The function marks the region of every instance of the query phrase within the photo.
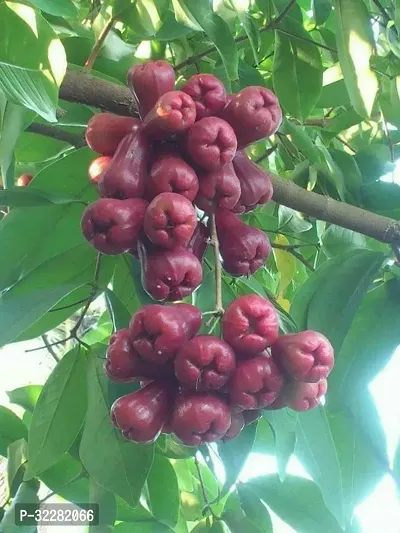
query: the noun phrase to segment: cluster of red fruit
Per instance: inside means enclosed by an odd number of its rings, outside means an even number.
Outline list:
[[[280,125],[282,113],[275,94],[263,87],[248,87],[236,94],[227,95],[222,82],[212,74],[197,74],[176,91],[174,69],[165,61],[151,61],[131,68],[128,74],[128,84],[136,99],[140,119],[104,114],[95,115],[88,124],[86,135],[88,145],[102,156],[94,160],[89,169],[89,175],[103,197],[86,208],[82,220],[82,229],[85,237],[96,249],[105,254],[129,253],[140,259],[143,287],[154,300],[176,302],[191,294],[202,282],[202,262],[210,236],[210,225],[214,222],[224,269],[233,276],[251,275],[263,265],[271,250],[267,234],[245,223],[237,216],[271,200],[273,190],[269,174],[256,166],[243,150],[248,145],[273,134]],[[256,295],[240,296],[228,306],[221,320],[222,339],[212,335],[198,335],[202,321],[201,311],[192,305],[181,302],[163,306],[156,304],[144,306],[132,318],[128,329],[119,330],[110,339],[105,370],[110,379],[117,382],[141,381],[141,389],[117,400],[112,407],[112,421],[128,440],[151,443],[162,433],[174,433],[184,444],[193,445],[235,438],[246,424],[258,419],[261,409],[277,409],[287,405],[300,411],[316,406],[326,390],[326,378],[333,366],[333,348],[324,336],[310,331],[278,337],[279,324],[276,310],[270,302]],[[208,226],[199,219],[209,215]]]
[[[231,439],[237,436],[245,425],[258,419],[262,409],[278,409],[287,406],[299,411],[304,411],[316,406],[327,389],[327,377],[333,367],[334,357],[332,345],[322,334],[311,331],[278,336],[279,324],[277,312],[269,301],[257,295],[247,295],[236,298],[228,307],[221,320],[222,339],[212,335],[197,335],[202,323],[201,311],[189,304],[181,303],[163,306],[157,304],[144,306],[132,318],[128,329],[119,330],[111,338],[104,370],[110,379],[117,382],[141,381],[142,388],[117,400],[111,408],[112,422],[128,440],[145,443],[153,442],[161,433],[173,433],[186,445],[197,446],[203,443]]]
[[[280,125],[282,114],[276,96],[265,87],[248,87],[236,94],[227,95],[222,82],[210,73],[192,76],[179,90],[175,90],[175,76],[173,68],[165,61],[151,61],[131,68],[128,74],[128,84],[136,99],[141,120],[130,117],[120,117],[106,113],[95,115],[88,124],[86,139],[92,149],[103,155],[93,161],[89,169],[90,178],[96,182],[102,198],[89,206],[83,215],[82,228],[84,236],[99,251],[106,254],[130,253],[141,260],[143,287],[156,300],[176,301],[190,295],[202,282],[202,261],[209,235],[209,228],[199,221],[199,211],[208,214],[214,213],[223,265],[227,272],[235,276],[252,274],[266,261],[271,249],[267,234],[242,222],[238,215],[270,200],[273,192],[269,174],[255,165],[242,150],[248,145],[273,134]]]

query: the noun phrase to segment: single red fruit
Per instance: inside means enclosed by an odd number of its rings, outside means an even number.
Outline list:
[[[198,222],[195,229],[192,237],[187,246],[187,249],[193,253],[202,264],[202,262],[205,254],[209,243],[210,238],[210,234],[209,230],[207,226],[201,222]]]
[[[116,332],[110,337],[109,344],[107,351],[107,359],[104,365],[104,369],[109,379],[115,382],[130,382],[140,377],[140,370],[138,373],[138,359],[130,340],[128,329],[121,329]]]
[[[175,366],[175,374],[179,382],[187,388],[199,391],[211,391],[220,389],[227,384],[236,367],[236,361],[235,354],[229,345],[217,337],[210,335],[199,335],[186,342],[178,352],[174,362]]]
[[[288,334],[280,336],[271,348],[271,353],[276,363],[285,373],[289,377],[299,381],[316,383],[328,377],[334,365],[334,351],[332,346],[328,339],[320,333],[313,331],[303,331],[299,333]]]
[[[88,206],[84,211],[81,223],[82,232],[84,236],[95,249],[105,254],[110,255],[122,254],[136,247],[138,235],[143,225],[143,222],[148,203],[144,200],[139,198],[134,198],[126,200],[106,199],[105,198],[96,201]]]
[[[239,362],[230,385],[230,398],[232,403],[244,410],[257,409],[264,408],[276,400],[283,386],[284,382],[283,376],[271,358],[267,357],[257,357]]]
[[[185,445],[192,446],[198,446],[204,443],[218,441],[226,434],[231,424],[231,413],[227,403],[217,396],[209,393],[189,393],[182,394],[177,398],[172,419],[172,427],[175,434]]]
[[[186,149],[188,154],[193,161],[202,168],[208,170],[217,170],[232,161],[237,149],[236,135],[230,125],[223,120],[217,117],[206,117],[195,123],[188,131],[186,141]]]
[[[148,169],[151,155],[151,147],[148,140],[140,130],[125,136],[119,145],[110,163],[100,177],[98,182],[98,186],[100,193],[103,197],[108,197],[120,199],[135,198],[143,197],[145,182],[148,173]]]
[[[244,152],[238,151],[233,161],[233,166],[239,182],[241,190],[241,194],[239,200],[232,210],[238,213],[250,212],[258,206],[266,203],[271,200],[273,193],[273,188],[271,179],[269,173],[265,171],[252,162]]]
[[[180,194],[192,202],[195,198],[197,194],[199,186],[197,175],[191,166],[182,158],[177,153],[173,153],[165,150],[157,155],[152,163],[149,175],[146,182],[146,197],[151,200],[161,193],[167,192]]]
[[[229,103],[222,111],[221,117],[229,123],[233,128],[236,134],[239,148],[240,149],[269,136],[275,133],[279,127],[282,120],[282,112],[277,97],[269,90],[260,86],[250,86],[243,89],[233,97]]]
[[[103,155],[113,156],[122,140],[125,136],[134,132],[139,128],[140,122],[137,118],[120,116],[109,113],[99,113],[92,116],[87,125],[85,136],[88,146],[94,151]]]
[[[201,264],[195,255],[191,252],[183,248],[174,248],[170,250],[156,250],[139,242],[138,247],[139,257],[142,269],[142,284],[147,293],[156,300],[178,301],[188,296],[201,284],[202,278],[202,268]]]
[[[186,131],[194,124],[196,117],[196,110],[195,105],[191,97],[187,94],[181,91],[172,91],[161,96],[152,109],[145,117],[142,124],[142,128],[147,137],[153,140],[163,140],[173,135],[180,134]]]
[[[223,262],[223,267],[227,272],[233,276],[248,276],[253,274],[265,263],[269,256],[271,251],[271,245],[266,233],[252,226],[247,225],[242,221],[233,213],[227,210],[221,209],[217,209],[215,217],[216,226],[220,247],[220,252]]]
[[[233,439],[237,437],[241,432],[245,426],[245,422],[244,417],[242,412],[238,411],[233,411],[231,414],[231,424],[227,432],[222,440],[225,442]]]
[[[20,187],[24,187],[28,186],[33,179],[33,175],[29,174],[30,173],[25,173],[18,177],[16,184],[16,185]]]
[[[130,322],[129,328],[133,347],[142,359],[157,365],[162,364],[173,358],[180,347],[197,333],[201,326],[202,318],[201,312],[195,307],[189,304],[180,303],[168,306],[157,305],[159,304],[146,305],[139,309],[133,316]]]
[[[274,343],[278,337],[279,326],[278,315],[273,305],[267,300],[255,294],[251,294],[238,297],[227,308],[221,322],[222,326],[222,334],[224,339],[234,350],[244,354],[255,355],[259,354],[266,348]]]
[[[188,244],[193,234],[197,224],[197,217],[196,212],[191,202],[181,195],[174,193],[161,193],[151,201],[146,211],[143,228],[146,234],[153,243],[160,247],[170,249],[177,246],[184,246]]]
[[[175,85],[175,73],[173,67],[165,61],[157,60],[139,64],[133,66],[129,69],[127,78],[128,86],[134,95],[138,104],[139,113],[142,119],[149,113],[159,98],[164,94],[173,90]]]
[[[122,397],[115,401],[111,408],[111,420],[114,426],[121,430],[124,437],[128,440],[140,443],[151,443],[155,441],[161,432],[164,424],[168,417],[172,399],[171,392],[166,384],[158,381],[154,381],[137,391]]]
[[[321,398],[326,394],[328,386],[327,380],[324,379],[316,383],[294,382],[290,383],[284,388],[283,397],[286,405],[297,411],[307,411],[318,406],[321,402]]]
[[[196,109],[196,119],[199,120],[205,117],[216,115],[225,107],[226,101],[226,92],[223,84],[218,78],[211,74],[206,74],[202,73],[193,76],[182,86],[181,90],[191,96],[195,103]]]
[[[88,174],[89,178],[92,183],[97,184],[101,175],[106,169],[112,161],[112,156],[100,156],[93,160],[89,166],[88,170]]]
[[[236,175],[232,164],[230,163],[215,171],[210,171],[199,176],[199,191],[195,201],[196,204],[199,208],[208,213],[214,213],[218,207],[224,208],[230,210],[234,208],[238,201],[241,193],[240,183]]]

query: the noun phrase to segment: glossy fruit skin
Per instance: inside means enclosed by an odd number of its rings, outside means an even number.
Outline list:
[[[278,337],[279,326],[278,315],[273,305],[267,300],[255,294],[250,294],[236,298],[227,308],[221,322],[223,339],[236,351],[250,356],[259,354],[266,348],[274,343]]]
[[[173,67],[165,61],[157,60],[139,64],[133,66],[129,69],[127,78],[128,86],[134,95],[138,104],[138,109],[142,120],[150,112],[159,98],[166,93],[174,90],[175,82],[175,73]]]
[[[193,253],[202,264],[209,242],[210,238],[210,232],[207,226],[201,222],[198,222],[195,229],[192,237],[187,246],[187,249]]]
[[[332,346],[328,339],[322,334],[318,332],[309,330],[296,333],[283,335],[279,336],[277,340],[271,348],[271,353],[276,363],[285,373],[288,377],[299,381],[316,383],[321,380],[327,378],[331,371],[334,365],[334,351]]]
[[[231,414],[231,424],[227,432],[222,440],[225,442],[233,439],[237,437],[241,432],[245,426],[245,422],[244,417],[242,412],[238,411],[233,411]]]
[[[185,445],[192,446],[198,446],[204,443],[218,441],[226,434],[231,424],[231,413],[227,403],[223,401],[220,397],[210,393],[187,393],[179,395],[176,400],[175,407],[172,419],[172,427],[175,434]]]
[[[232,403],[242,409],[246,410],[259,409],[264,408],[276,400],[284,385],[284,378],[272,359],[268,357],[262,356],[239,362],[230,385],[230,398]]]
[[[174,135],[183,133],[193,125],[196,119],[196,111],[195,104],[189,95],[181,91],[171,91],[161,96],[156,103],[151,111],[145,117],[142,124],[142,130],[149,139],[156,140],[163,140]]]
[[[307,411],[318,406],[321,400],[321,397],[325,395],[328,387],[327,380],[324,379],[316,383],[294,382],[288,384],[284,389],[283,396],[285,404],[294,410],[299,411]]]
[[[18,177],[16,184],[16,185],[20,187],[24,187],[28,186],[33,179],[33,175],[29,174],[30,173],[25,173]]]
[[[200,174],[199,179],[199,191],[195,201],[196,205],[201,209],[207,213],[213,213],[220,207],[230,210],[234,208],[238,201],[241,193],[241,189],[239,180],[234,170],[232,162],[219,169]]]
[[[201,264],[195,255],[187,249],[181,247],[168,250],[151,248],[139,242],[138,247],[139,258],[141,263],[142,273],[142,284],[144,289],[153,299],[157,300],[178,301],[190,295],[202,282],[202,268]]]
[[[145,182],[148,172],[151,154],[151,146],[148,140],[140,130],[124,137],[117,149],[109,165],[101,175],[98,182],[98,186],[101,196],[120,199],[135,198],[141,198],[144,194]]]
[[[242,213],[251,211],[259,205],[265,204],[271,200],[273,193],[273,188],[271,179],[269,173],[262,169],[249,159],[249,158],[243,151],[238,151],[233,161],[233,166],[241,188],[241,194],[239,200],[232,210],[237,213]]]
[[[107,358],[104,364],[104,369],[109,379],[115,382],[130,382],[140,377],[140,371],[138,375],[138,359],[131,343],[128,329],[121,329],[116,332],[110,337],[109,344],[107,351]]]
[[[222,388],[227,384],[236,367],[236,360],[235,353],[229,345],[217,337],[210,335],[199,335],[184,344],[178,352],[174,362],[175,368],[175,374],[179,382],[186,388],[198,391],[214,391]]]
[[[134,132],[139,128],[140,122],[137,118],[120,116],[110,113],[99,113],[92,116],[87,125],[85,136],[86,141],[89,147],[94,151],[100,154],[108,156],[113,156],[122,140],[125,136]]]
[[[271,245],[266,233],[252,226],[247,225],[242,221],[233,213],[227,210],[219,209],[216,212],[215,218],[217,233],[220,245],[220,253],[223,260],[223,267],[227,272],[233,276],[248,276],[253,274],[265,263],[269,256],[271,251]]]
[[[133,316],[130,322],[129,328],[132,345],[135,350],[140,356],[144,360],[157,365],[163,364],[174,358],[179,348],[196,334],[201,327],[202,319],[201,312],[196,307],[189,304],[180,303],[168,306],[164,306],[157,304],[152,304],[146,305],[139,309]]]
[[[94,159],[89,166],[88,171],[89,180],[93,183],[97,184],[101,175],[106,169],[112,161],[112,156],[101,156]]]
[[[115,401],[111,408],[111,420],[114,426],[121,430],[123,436],[128,440],[140,443],[150,443],[155,441],[161,432],[164,424],[168,417],[171,404],[171,392],[165,383],[158,381],[153,381],[141,389],[130,394],[124,396]]]
[[[180,194],[192,202],[195,198],[197,194],[199,186],[198,179],[196,173],[190,165],[176,152],[164,150],[156,156],[151,165],[150,171],[146,181],[146,196],[150,201],[158,195],[165,192]]]
[[[160,194],[153,199],[146,210],[143,227],[145,233],[152,243],[163,248],[171,249],[177,246],[184,246],[188,244],[193,234],[197,224],[197,217],[196,212],[191,202],[186,198],[178,194],[165,192]]]
[[[142,227],[145,214],[148,204],[145,200],[138,198],[134,198],[126,200],[120,200],[104,198],[96,201],[89,205],[85,210],[82,217],[81,228],[84,236],[93,247],[104,254],[113,255],[124,253],[136,247],[138,235]]]
[[[226,92],[223,84],[218,78],[211,74],[201,73],[193,76],[182,86],[181,90],[191,96],[195,103],[196,107],[196,119],[199,120],[205,117],[216,115],[226,106]]]
[[[276,132],[280,125],[282,120],[282,112],[277,98],[274,93],[264,87],[258,86],[250,86],[243,89],[233,97],[229,103],[223,110],[221,114],[222,118],[228,122],[233,128],[237,136],[238,148],[240,149],[260,140],[270,136]]]
[[[237,149],[237,142],[235,133],[229,124],[223,120],[217,117],[206,117],[195,123],[188,131],[185,144],[186,150],[190,158],[200,167],[206,170],[217,170],[232,161]]]

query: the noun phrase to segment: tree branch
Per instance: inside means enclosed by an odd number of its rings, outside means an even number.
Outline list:
[[[60,141],[66,142],[77,148],[80,148],[86,145],[86,142],[84,136],[68,132],[56,126],[45,124],[36,123],[32,123],[27,127],[25,131],[32,133],[41,135],[51,137]]]
[[[83,68],[84,72],[90,72],[98,56],[107,36],[113,27],[116,22],[116,18],[112,17],[105,25],[93,47],[87,60]]]

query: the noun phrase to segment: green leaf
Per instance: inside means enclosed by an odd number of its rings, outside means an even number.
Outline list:
[[[74,198],[51,193],[50,191],[44,191],[30,186],[28,187],[20,187],[10,188],[6,190],[0,190],[0,204],[15,207],[34,207],[54,204],[59,205],[75,203],[82,203],[82,200],[75,200]]]
[[[287,112],[302,122],[306,119],[316,105],[322,90],[322,62],[320,52],[315,45],[304,40],[309,40],[309,35],[301,24],[290,18],[285,18],[280,24],[276,31],[276,43],[273,67],[273,85],[281,104]]]
[[[38,504],[39,500],[36,489],[35,491],[29,483],[24,482],[20,486],[11,504],[7,510],[0,524],[0,530],[4,533],[36,533],[37,529],[36,525],[22,527],[15,524],[16,508],[16,504],[24,504],[31,503]]]
[[[329,511],[325,506],[317,485],[311,481],[303,478],[292,476],[288,476],[282,484],[277,475],[266,476],[260,477],[248,483],[250,487],[272,510],[275,513],[298,533],[342,533],[342,529]]]
[[[225,468],[226,478],[222,493],[226,495],[234,483],[235,484],[246,462],[248,456],[252,449],[255,438],[257,426],[256,424],[251,424],[246,426],[240,434],[236,438],[220,444],[218,446],[219,454]]]
[[[117,513],[116,498],[114,494],[106,490],[95,483],[91,479],[90,483],[89,502],[99,506],[99,524],[95,526],[90,525],[88,529],[88,533],[110,533],[113,529],[113,528]]]
[[[229,79],[235,81],[238,77],[238,59],[237,46],[227,23],[221,18],[213,12],[211,0],[204,0],[200,2],[196,0],[173,0],[173,5],[177,21],[187,25],[197,30],[202,29],[214,44],[221,57]]]
[[[126,441],[112,425],[109,416],[109,408],[107,402],[107,383],[104,373],[101,357],[105,357],[105,346],[95,345],[88,355],[88,409],[80,447],[80,457],[85,468],[96,483],[120,496],[130,505],[134,507],[137,503],[152,464],[154,452],[154,445],[139,445]]]
[[[116,498],[117,504],[117,520],[123,522],[152,522],[153,520],[151,513],[140,504],[133,508],[126,503],[123,499],[117,496]]]
[[[8,448],[7,457],[7,471],[8,485],[11,492],[12,490],[13,484],[19,473],[22,465],[26,464],[27,458],[27,443],[25,439],[20,439],[9,444]]]
[[[43,388],[34,411],[29,433],[29,460],[26,478],[34,477],[56,463],[71,446],[82,426],[86,413],[86,363],[85,354],[79,346],[64,355],[51,374]]]
[[[389,172],[392,168],[390,164],[390,160],[391,156],[389,147],[385,144],[373,144],[358,151],[354,158],[361,172],[363,182],[370,183],[378,181],[381,177]]]
[[[8,188],[14,185],[14,150],[21,133],[31,121],[35,114],[23,107],[7,101],[1,124],[0,149],[0,169],[4,187]],[[1,86],[1,77],[0,84]]]
[[[291,456],[294,451],[296,440],[296,436],[297,414],[293,411],[287,408],[277,410],[265,410],[262,412],[263,416],[270,424],[273,430],[275,442],[275,451],[277,460],[279,477],[283,482],[286,476],[286,468]]]
[[[77,10],[72,0],[30,0],[30,3],[42,11],[48,13],[52,15],[61,17],[72,18],[77,16]]]
[[[106,288],[105,295],[106,299],[115,331],[123,328],[127,328],[132,315],[129,312],[123,303],[120,299],[112,290]]]
[[[63,46],[51,27],[40,14],[30,7],[15,3],[1,3],[0,8],[0,30],[2,37],[0,44],[0,86],[4,91],[10,101],[24,106],[36,112],[45,119],[52,122],[56,121],[56,110],[58,99],[58,89],[65,74],[67,65],[65,52]]]
[[[150,508],[155,519],[169,526],[173,527],[177,524],[179,516],[180,502],[179,488],[176,475],[173,467],[167,458],[159,454],[155,454],[153,464],[148,476],[147,484]]]
[[[334,225],[330,225],[322,235],[321,240],[324,252],[329,257],[333,257],[339,254],[345,253],[355,249],[365,249],[367,246],[366,239],[364,235],[342,227]]]
[[[340,63],[352,104],[357,113],[366,118],[370,117],[378,89],[378,81],[375,73],[370,66],[370,58],[374,53],[375,45],[369,13],[363,0],[333,0],[335,12],[337,45]]]
[[[302,463],[320,488],[326,505],[335,517],[340,525],[344,526],[344,508],[341,473],[337,454],[329,423],[323,406],[298,415],[297,431],[296,454]]]
[[[242,509],[247,517],[254,524],[264,533],[273,533],[273,528],[270,515],[267,509],[260,500],[256,496],[249,486],[245,484],[243,484],[238,487],[239,496]]]
[[[386,365],[394,353],[398,345],[398,333],[400,325],[400,286],[398,280],[391,280],[370,292],[365,298],[345,338],[341,348],[337,354],[335,366],[329,380],[329,400],[339,405],[350,401],[356,391],[363,391],[373,379]]]
[[[80,285],[75,285],[69,284],[50,289],[45,289],[18,295],[14,297],[7,293],[0,298],[0,321],[2,325],[2,330],[0,333],[0,346],[3,346],[14,341],[19,336],[23,333],[41,317],[51,309],[64,297],[70,293]]]
[[[67,453],[58,462],[48,469],[40,474],[40,478],[47,487],[66,500],[76,504],[88,502],[89,498],[89,482],[87,478],[82,477],[83,472],[82,465],[79,461]]]
[[[358,192],[362,184],[362,175],[359,167],[354,157],[351,156],[345,152],[340,150],[330,150],[329,152],[334,162],[339,168],[343,175],[345,179],[345,185],[347,189],[356,193]]]
[[[385,473],[384,467],[376,457],[373,448],[359,429],[343,412],[331,414],[327,410],[328,420],[330,425],[332,436],[334,440],[340,466],[343,490],[343,497],[346,520],[349,523],[358,504],[371,493],[374,488]]]
[[[7,392],[10,402],[20,406],[26,410],[32,413],[34,409],[40,394],[43,388],[43,385],[28,385],[23,387],[17,388],[11,391]]]
[[[174,533],[172,529],[158,522],[153,522],[151,523],[139,523],[135,524],[131,523],[121,523],[116,526],[113,531],[115,533]]]
[[[154,302],[143,289],[141,282],[141,270],[138,261],[129,255],[126,254],[116,259],[116,266],[112,284],[113,284],[113,293],[120,301],[132,316],[138,309],[144,305],[149,304]]]
[[[7,457],[7,447],[13,442],[27,437],[27,429],[21,419],[10,410],[0,405],[0,455]]]
[[[312,6],[314,18],[317,25],[323,25],[329,17],[332,12],[332,0],[312,0]]]
[[[186,446],[181,443],[175,439],[172,435],[166,434],[161,436],[157,439],[156,446],[156,452],[161,453],[167,457],[174,459],[186,459],[192,457],[197,453],[197,449],[193,447]]]
[[[312,225],[309,221],[302,218],[298,212],[292,209],[282,205],[279,205],[278,216],[279,224],[279,228],[283,229],[283,226],[285,232],[301,233],[307,231],[311,229]]]
[[[315,143],[308,134],[305,128],[297,125],[285,119],[284,124],[284,133],[289,134],[292,141],[303,155],[312,163],[322,163],[322,154],[315,145]]]
[[[228,0],[229,4],[236,13],[237,13],[240,23],[243,27],[247,35],[253,53],[255,64],[258,64],[259,60],[257,51],[259,46],[260,36],[256,27],[253,25],[252,20],[248,13],[249,3],[243,2],[243,0]]]
[[[344,79],[339,79],[339,80],[323,86],[321,94],[317,104],[317,108],[328,108],[350,104],[350,98],[346,86]]]

